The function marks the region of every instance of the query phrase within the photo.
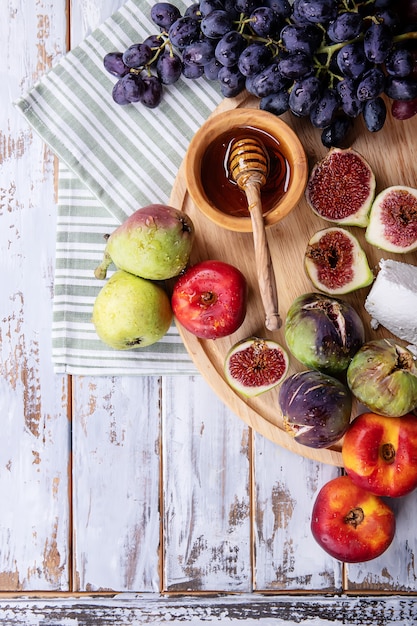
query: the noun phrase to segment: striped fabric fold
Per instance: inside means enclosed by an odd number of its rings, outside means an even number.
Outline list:
[[[107,52],[124,49],[158,31],[149,18],[153,0],[128,0],[125,4],[77,47],[71,51],[26,94],[15,103],[31,126],[59,158],[58,209],[55,281],[53,308],[52,351],[55,370],[59,373],[103,375],[157,375],[177,373],[195,374],[196,369],[184,347],[174,324],[162,340],[146,348],[124,351],[111,350],[98,339],[91,321],[91,312],[95,297],[104,283],[94,278],[94,269],[101,259],[105,243],[104,235],[110,233],[136,209],[154,202],[167,203],[180,165],[193,135],[222,100],[218,85],[202,78],[193,81],[182,78],[176,84],[165,89],[163,101],[157,109],[148,109],[140,104],[121,106],[113,102],[111,92],[116,79],[103,69],[103,57]],[[183,12],[187,4],[175,2]]]

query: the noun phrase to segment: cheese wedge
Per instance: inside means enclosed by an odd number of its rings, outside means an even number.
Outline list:
[[[417,266],[402,262],[395,261],[390,259],[386,260],[382,259],[379,264],[380,269],[365,302],[365,308],[371,317],[371,325],[375,330],[380,324],[397,337],[410,343],[414,353],[417,349]]]

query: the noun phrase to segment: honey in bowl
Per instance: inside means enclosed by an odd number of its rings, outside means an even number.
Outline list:
[[[197,131],[191,141],[186,154],[184,167],[187,189],[196,208],[214,223],[223,228],[237,232],[252,232],[252,219],[244,193],[233,180],[227,168],[228,152],[234,139],[240,139],[244,141],[249,134],[263,144],[270,160],[271,171],[265,184],[261,190],[262,211],[266,227],[274,225],[286,216],[296,205],[304,192],[308,174],[308,164],[306,154],[298,137],[289,125],[271,113],[255,108],[238,108],[213,115]],[[231,212],[237,212],[237,216]]]
[[[226,214],[235,217],[248,217],[248,211],[247,198],[234,180],[229,168],[229,157],[232,144],[237,140],[253,137],[262,143],[268,158],[269,166],[269,173],[265,184],[261,189],[262,210],[264,214],[268,213],[286,194],[290,185],[291,173],[289,162],[279,141],[269,133],[260,129],[249,126],[239,126],[231,129],[217,136],[207,147],[202,157],[201,164],[201,182],[206,196],[214,207]]]

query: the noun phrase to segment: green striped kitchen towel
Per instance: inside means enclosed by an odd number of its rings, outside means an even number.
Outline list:
[[[60,161],[55,284],[52,337],[55,372],[98,375],[195,373],[196,369],[187,353],[174,325],[161,341],[148,348],[125,351],[116,351],[105,346],[97,337],[90,318],[94,300],[103,283],[94,278],[94,269],[100,260],[104,249],[104,235],[110,232],[136,209],[153,202],[167,203],[180,165],[192,136],[223,99],[216,84],[201,78],[195,81],[182,78],[174,85],[166,88],[162,104],[156,109],[148,109],[140,104],[120,106],[113,102],[111,92],[116,79],[103,69],[103,57],[109,51],[122,50],[158,31],[149,18],[153,0],[129,0],[77,47],[71,51],[16,103],[28,122],[58,156]],[[179,1],[175,3],[183,12],[187,5]]]

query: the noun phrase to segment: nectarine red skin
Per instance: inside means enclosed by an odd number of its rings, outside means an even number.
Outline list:
[[[322,487],[317,496],[313,506],[311,524],[311,530],[314,538],[323,549],[333,557],[343,562],[354,563],[369,561],[379,556],[386,551],[394,537],[396,524],[394,512],[381,498],[359,487],[353,483],[349,476],[343,475],[331,480]]]
[[[371,413],[362,413],[350,425],[343,442],[342,451],[343,462],[347,473],[355,484],[379,496],[396,497],[404,496],[414,490],[417,486],[417,417],[411,414],[400,417],[386,417]]]
[[[245,276],[234,266],[218,260],[206,260],[198,263],[187,269],[177,280],[173,288],[171,299],[172,308],[177,321],[190,332],[201,339],[214,339],[230,335],[240,327],[246,317],[248,287]]]

